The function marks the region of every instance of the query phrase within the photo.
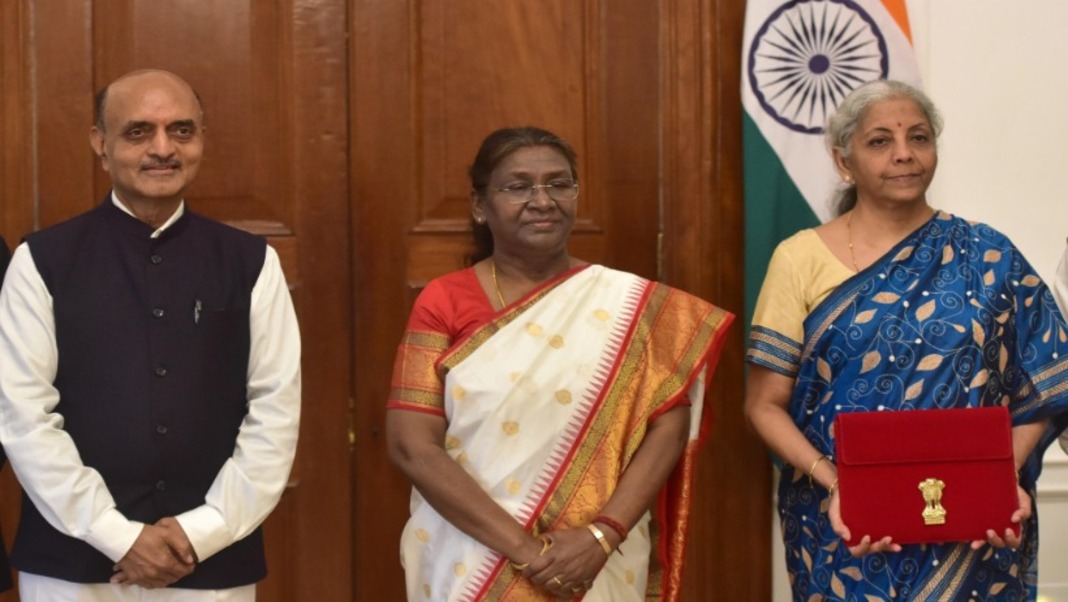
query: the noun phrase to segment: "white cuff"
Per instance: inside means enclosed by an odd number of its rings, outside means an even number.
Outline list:
[[[233,543],[233,538],[222,515],[213,506],[203,505],[175,517],[181,526],[190,542],[197,556],[198,562],[202,562]]]
[[[121,560],[132,547],[144,527],[143,523],[128,520],[122,513],[112,507],[91,524],[89,533],[85,540],[89,544],[115,562]]]

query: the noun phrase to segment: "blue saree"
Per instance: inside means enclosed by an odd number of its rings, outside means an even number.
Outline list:
[[[774,327],[754,321],[747,360],[796,379],[789,411],[798,428],[817,450],[834,460],[834,418],[839,412],[904,410],[1007,405],[1015,426],[1051,418],[1050,426],[1020,472],[1021,483],[1033,496],[1045,450],[1066,424],[1068,400],[1068,329],[1047,287],[1007,238],[990,228],[940,212],[869,268],[845,280],[809,312],[803,323],[803,341],[796,341]],[[955,600],[1016,601],[1036,598],[1038,537],[1037,514],[1022,525],[1023,545],[1016,551],[985,546],[973,551],[968,544],[906,545],[900,553],[878,553],[855,559],[832,529],[826,512],[827,492],[787,465],[780,481],[778,504],[794,600]]]

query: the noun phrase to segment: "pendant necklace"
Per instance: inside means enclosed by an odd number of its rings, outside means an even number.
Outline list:
[[[852,211],[850,211],[847,216],[847,231],[848,247],[851,259],[855,272],[859,273],[860,270],[855,257],[853,244],[851,230],[851,223]],[[496,280],[494,280],[495,284]]]

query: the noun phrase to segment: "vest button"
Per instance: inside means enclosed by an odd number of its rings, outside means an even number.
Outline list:
[[[161,255],[157,254],[154,254],[150,256],[150,260],[152,264],[157,265],[161,263],[162,263],[163,259]]]
[[[165,312],[162,308],[154,308],[152,311],[152,316],[156,318],[161,318],[163,317]]]
[[[166,484],[164,480],[158,480],[155,485],[155,489],[158,491],[162,491],[166,488]]]
[[[156,429],[156,432],[161,435],[165,435],[168,431],[167,427],[163,425],[159,425]]]
[[[161,365],[157,365],[157,366],[154,371],[154,372],[157,376],[162,377],[166,375],[167,373],[167,369]]]

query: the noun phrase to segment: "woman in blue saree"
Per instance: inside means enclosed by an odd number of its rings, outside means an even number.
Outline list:
[[[925,196],[937,165],[936,141],[942,123],[931,101],[919,91],[900,82],[881,81],[864,84],[845,99],[827,127],[828,143],[844,185],[837,219],[787,238],[774,252],[751,326],[746,412],[755,429],[783,463],[778,504],[794,600],[1023,600],[1036,598],[1038,529],[1032,501],[1044,451],[1064,427],[1068,405],[1068,329],[1050,292],[1012,243],[996,230],[933,209]],[[846,547],[851,535],[839,512],[833,424],[838,412],[905,410],[1006,405],[1012,418],[1013,447],[1019,478],[1019,508],[1010,518],[1022,532],[988,530],[985,541],[907,546],[862,534],[856,546]]]

